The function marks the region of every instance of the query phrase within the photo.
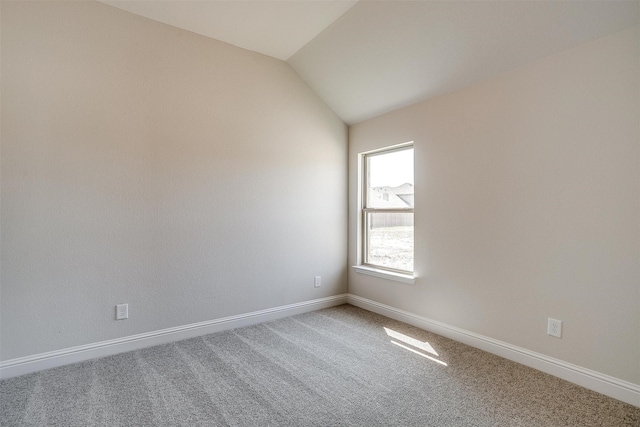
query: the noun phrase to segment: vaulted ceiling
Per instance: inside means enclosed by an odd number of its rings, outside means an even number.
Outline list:
[[[103,0],[108,4],[159,21],[286,61],[346,123],[351,124],[428,98],[446,93],[584,43],[603,37],[640,23],[640,1],[483,1],[323,0],[193,1],[187,0],[123,1]]]

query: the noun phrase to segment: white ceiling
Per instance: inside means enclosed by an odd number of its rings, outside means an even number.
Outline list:
[[[194,0],[98,0],[104,3],[161,22],[283,60],[286,60],[311,40],[355,4],[358,0]]]
[[[287,61],[342,119],[350,124],[435,96],[455,90],[514,68],[621,30],[640,22],[639,2],[579,1],[364,1],[359,3]]]
[[[312,0],[134,1],[105,0],[103,2],[144,16],[287,61],[296,71],[343,120],[350,124],[435,96],[443,94],[581,44],[597,39],[640,23],[640,1],[434,1],[370,0],[352,1]]]

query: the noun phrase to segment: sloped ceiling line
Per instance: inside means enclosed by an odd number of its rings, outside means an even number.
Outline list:
[[[352,124],[407,105],[452,91],[548,56],[640,24],[640,1],[482,1],[470,2],[448,1],[301,0],[219,1],[125,1],[103,0],[102,2],[140,15],[286,61],[347,124]]]

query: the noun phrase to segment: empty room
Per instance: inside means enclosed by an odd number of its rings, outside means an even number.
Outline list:
[[[0,426],[640,426],[640,1],[168,0],[0,1]]]

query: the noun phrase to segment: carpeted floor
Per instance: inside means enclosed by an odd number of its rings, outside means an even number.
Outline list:
[[[473,348],[352,306],[345,305],[254,326],[228,331],[0,381],[0,425],[5,426],[227,426],[608,426],[640,426],[640,408],[631,406],[548,375]]]

